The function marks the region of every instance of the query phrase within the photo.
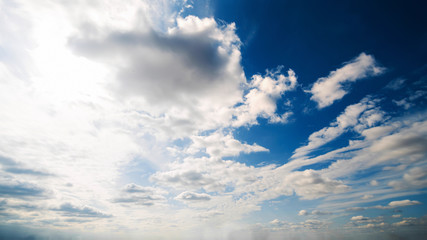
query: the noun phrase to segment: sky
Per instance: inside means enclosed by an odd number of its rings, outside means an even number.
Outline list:
[[[188,0],[100,0],[84,1],[42,0],[38,1],[0,0],[0,239],[180,239],[184,240],[373,239],[419,239],[427,234],[427,29],[426,4],[421,1],[360,1]]]

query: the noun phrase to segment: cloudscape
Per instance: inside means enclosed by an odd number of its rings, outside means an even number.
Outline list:
[[[38,1],[0,0],[0,239],[176,239],[180,240],[379,239],[420,239],[427,234],[427,27],[426,5],[421,1],[370,1],[148,0]]]

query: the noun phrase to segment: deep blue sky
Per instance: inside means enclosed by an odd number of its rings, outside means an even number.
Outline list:
[[[404,78],[410,83],[416,81],[426,72],[427,54],[427,17],[425,13],[427,4],[422,1],[287,1],[262,0],[247,1],[243,0],[231,1],[213,0],[207,6],[205,2],[195,2],[194,12],[228,22],[236,22],[237,32],[242,42],[242,64],[248,77],[257,73],[264,73],[265,69],[272,69],[280,65],[294,70],[297,74],[301,88],[295,92],[287,93],[291,97],[300,98],[294,103],[295,115],[298,121],[286,126],[270,126],[254,127],[250,130],[252,138],[241,137],[249,142],[255,141],[252,136],[257,136],[257,141],[271,143],[282,143],[276,146],[285,151],[292,151],[312,132],[327,124],[348,105],[358,101],[369,93],[383,97],[382,88],[393,79]],[[327,76],[330,71],[338,68],[346,61],[350,60],[361,52],[374,55],[379,64],[387,67],[387,72],[381,76],[354,84],[350,93],[334,106],[324,109],[319,113],[302,113],[307,106],[315,106],[301,90],[307,90],[316,79]],[[278,130],[283,135],[277,135]]]

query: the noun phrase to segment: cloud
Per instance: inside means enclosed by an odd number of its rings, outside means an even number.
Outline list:
[[[392,208],[399,207],[409,206],[421,204],[421,202],[417,201],[406,200],[402,200],[400,201],[393,201],[388,204],[388,206]]]
[[[59,208],[55,208],[51,209],[51,210],[60,212],[63,216],[72,217],[93,218],[108,218],[112,217],[112,215],[106,214],[99,211],[91,207],[85,206],[74,206],[73,204],[69,203],[63,203]]]
[[[403,220],[399,222],[393,223],[392,225],[397,227],[408,226],[426,226],[427,224],[427,217],[425,216],[418,218],[413,217],[403,218]]]
[[[125,185],[121,192],[120,197],[115,198],[111,201],[114,203],[124,203],[122,204],[130,203],[134,204],[147,206],[151,206],[157,203],[161,203],[165,201],[167,192],[164,190],[158,188],[141,186],[133,183]]]
[[[218,131],[206,136],[195,136],[191,137],[193,144],[190,145],[186,151],[186,153],[193,154],[197,153],[200,150],[204,150],[208,154],[213,157],[238,156],[242,152],[247,154],[253,152],[268,152],[269,150],[263,147],[256,144],[251,145],[244,143],[242,143],[234,138],[231,134],[225,135],[221,132]]]
[[[403,88],[404,85],[406,81],[406,79],[402,78],[398,78],[396,79],[395,79],[391,81],[387,84],[385,88],[393,90],[398,90],[402,88]]]
[[[348,191],[350,188],[340,181],[326,178],[319,173],[311,169],[300,172],[293,172],[286,176],[284,182],[282,183],[285,187],[291,187],[296,195],[300,196],[304,199],[314,199],[319,198],[331,193],[340,193]]]
[[[373,198],[373,195],[367,194],[363,195],[363,197],[361,199],[365,200]]]
[[[331,123],[329,127],[322,128],[322,129],[311,134],[308,139],[308,144],[304,146],[297,148],[291,158],[297,158],[305,156],[314,150],[327,143],[332,141],[353,127],[358,126],[359,131],[364,128],[372,126],[378,122],[382,121],[382,115],[381,111],[375,108],[376,102],[372,100],[366,98],[359,103],[347,106],[343,113],[338,116],[335,121]]]
[[[228,187],[232,188],[237,193],[242,193],[247,191],[247,188],[253,187],[257,190],[257,186],[250,185],[253,183],[256,185],[256,181],[261,179],[264,175],[274,167],[273,165],[257,168],[233,161],[220,159],[214,157],[208,158],[209,157],[196,158],[188,157],[181,162],[177,161],[170,164],[169,166],[169,170],[159,171],[150,176],[150,180],[166,187],[172,187],[183,190],[191,190],[196,191],[200,189],[203,189],[208,192],[216,191],[223,192]]]
[[[29,198],[36,197],[34,198],[41,197],[46,197],[50,194],[49,193],[46,189],[40,187],[34,184],[25,182],[13,181],[14,182],[0,183],[0,196],[4,197],[17,198]]]
[[[425,169],[421,167],[416,167],[412,168],[404,174],[402,180],[394,180],[389,182],[388,185],[398,190],[416,188],[421,188],[427,185],[427,173]]]
[[[376,158],[376,162],[383,162],[388,161],[394,159],[402,159],[402,161],[407,162],[416,161],[421,158],[427,151],[427,122],[413,122],[410,126],[406,128],[402,128],[399,132],[384,137],[373,143],[369,149],[371,153],[375,154],[382,153],[377,160]]]
[[[345,210],[351,212],[356,211],[363,211],[367,209],[364,207],[350,207],[352,208],[348,208]]]
[[[295,89],[297,82],[297,78],[294,71],[290,69],[287,73],[288,77],[281,73],[281,67],[280,67],[273,71],[267,71],[266,76],[256,75],[252,76],[251,82],[248,85],[249,89],[247,94],[245,95],[243,103],[235,108],[235,115],[236,119],[233,121],[232,126],[237,127],[249,124],[252,125],[257,123],[257,118],[261,117],[269,120],[270,123],[286,123],[289,116],[293,113],[287,112],[279,116],[276,112],[277,107],[276,102],[285,92]]]
[[[381,216],[373,218],[369,217],[365,217],[361,215],[357,216],[352,216],[350,220],[355,222],[358,223],[380,223],[384,221],[384,217]]]
[[[405,199],[407,200],[394,201],[390,202],[387,206],[380,206],[382,205],[375,206],[372,208],[383,209],[391,209],[401,207],[403,207],[417,205],[421,204],[421,202],[413,200],[411,200]]]
[[[349,220],[354,221],[365,221],[369,219],[368,217],[364,217],[360,215],[361,216],[354,216]]]
[[[384,72],[386,70],[378,65],[373,57],[373,56],[362,53],[358,57],[348,62],[344,63],[344,66],[334,71],[330,72],[328,77],[319,78],[313,85],[310,91],[309,91],[312,95],[311,100],[316,101],[318,105],[318,108],[323,108],[328,106],[332,104],[336,101],[342,98],[348,91],[344,89],[344,84],[354,82],[361,79],[369,77],[378,75]]]
[[[176,200],[185,201],[207,201],[211,200],[211,196],[209,194],[203,193],[198,193],[186,191],[181,193],[176,197],[175,198]]]
[[[381,222],[383,223],[375,224],[371,223],[364,225],[358,226],[358,228],[380,228],[387,227],[388,225],[387,223]]]
[[[242,85],[247,84],[240,62],[240,41],[235,32],[235,23],[220,25],[212,18],[199,18],[191,15],[184,18],[178,17],[174,26],[170,26],[164,33],[148,29],[134,29],[127,31],[112,29],[104,29],[99,33],[95,35],[91,32],[82,31],[69,39],[69,44],[77,54],[102,62],[113,69],[117,69],[114,82],[110,90],[125,102],[138,103],[134,107],[144,108],[146,124],[167,127],[179,134],[187,134],[200,129],[205,130],[229,123],[233,114],[233,106],[242,101]]]
[[[14,174],[19,174],[28,175],[39,176],[43,177],[44,176],[53,176],[53,174],[40,170],[28,168],[24,166],[24,165],[13,160],[12,159],[1,156],[0,157],[0,163],[3,167],[3,171],[6,172]]]
[[[309,212],[305,210],[300,210],[298,214],[300,216],[316,215],[318,216],[329,215],[333,213],[326,211],[314,210],[311,212]]]
[[[216,191],[220,190],[225,188],[225,184],[221,183],[218,179],[212,178],[209,173],[200,172],[195,170],[187,170],[181,169],[183,170],[174,170],[167,172],[158,172],[151,176],[151,180],[168,186],[174,186],[178,188],[186,188],[188,187],[196,189],[203,188],[207,190]]]

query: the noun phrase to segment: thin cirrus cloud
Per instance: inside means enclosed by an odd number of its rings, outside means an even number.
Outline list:
[[[385,70],[385,68],[379,66],[376,62],[373,56],[362,52],[359,56],[348,62],[345,62],[343,66],[333,71],[326,77],[319,78],[308,92],[312,94],[311,99],[317,103],[319,109],[332,105],[335,101],[339,100],[345,96],[348,92],[343,85],[365,78],[382,74]]]

